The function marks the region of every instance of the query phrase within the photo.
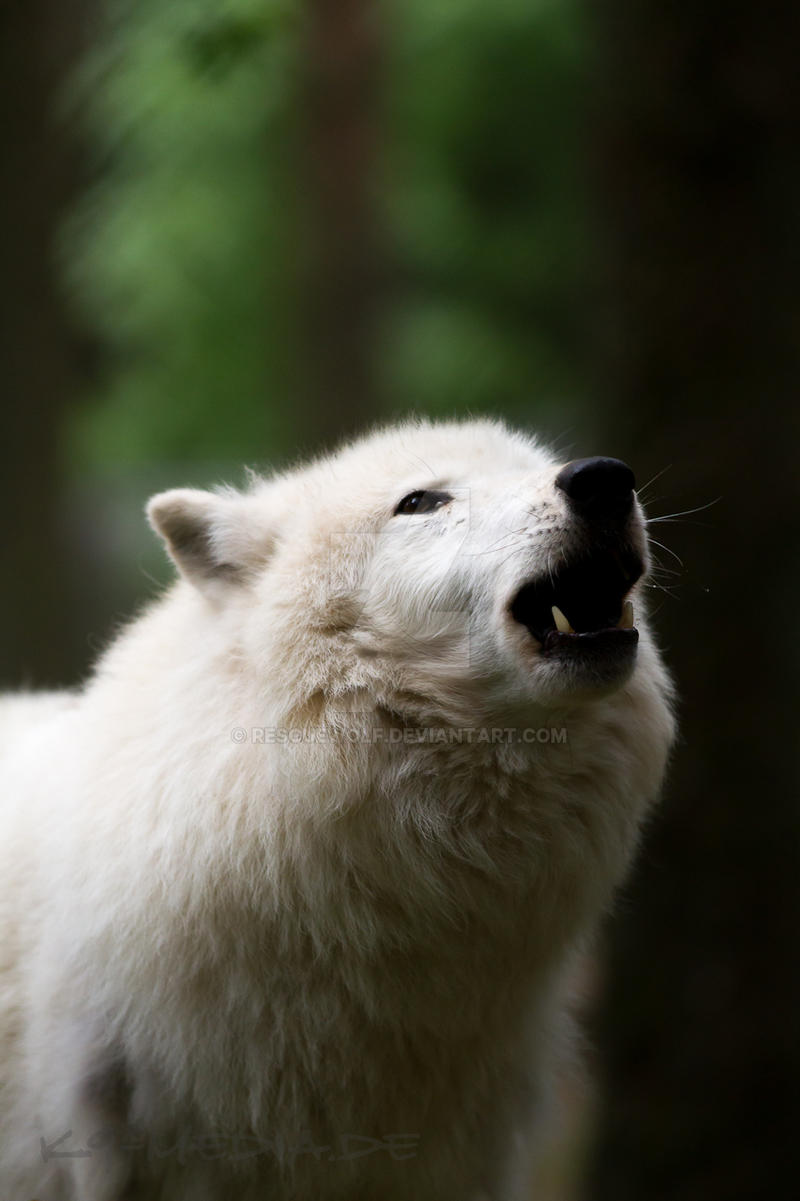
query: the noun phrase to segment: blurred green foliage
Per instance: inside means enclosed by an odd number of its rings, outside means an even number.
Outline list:
[[[412,0],[397,10],[388,113],[386,204],[396,253],[406,285],[389,315],[385,364],[390,395],[396,404],[410,398],[427,410],[489,409],[524,417],[533,405],[573,400],[582,390],[582,267],[585,237],[580,169],[583,62],[580,9],[569,0],[451,0]]]
[[[100,350],[96,389],[72,425],[71,459],[80,469],[184,459],[224,461],[285,454],[298,437],[295,396],[303,347],[298,324],[298,258],[304,235],[297,165],[303,32],[311,10],[294,0],[106,0],[102,31],[72,90],[93,151],[93,184],[62,232],[62,254],[74,302]],[[390,278],[379,328],[377,414],[413,409],[430,412],[493,411],[562,425],[583,390],[585,224],[579,173],[584,52],[579,7],[571,0],[406,0],[379,6],[386,33],[382,73],[381,154],[376,192]]]
[[[104,357],[99,393],[73,432],[78,460],[140,462],[161,458],[241,456],[247,444],[278,433],[267,424],[279,416],[285,395],[287,320],[284,292],[289,266],[284,260],[290,209],[281,199],[292,94],[292,23],[289,7],[252,0],[181,0],[166,6],[155,0],[109,0],[107,28],[76,83],[76,94],[87,115],[96,161],[95,183],[65,229],[63,241],[69,279],[90,327],[100,336]]]

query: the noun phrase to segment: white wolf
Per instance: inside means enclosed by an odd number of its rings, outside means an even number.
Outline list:
[[[672,735],[668,680],[648,631],[640,583],[649,563],[644,525],[630,470],[616,459],[585,459],[562,465],[537,443],[492,421],[407,424],[379,432],[322,460],[236,491],[171,490],[152,499],[148,514],[181,572],[178,583],[116,639],[80,693],[10,697],[0,707],[2,805],[0,995],[0,1196],[18,1201],[467,1201],[515,1197],[515,1143],[536,1122],[563,1025],[565,976],[631,861],[643,816],[658,791]]]

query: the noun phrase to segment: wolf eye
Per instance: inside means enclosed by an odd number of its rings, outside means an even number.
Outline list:
[[[431,512],[452,500],[452,496],[446,492],[430,490],[419,490],[409,494],[402,499],[395,508],[394,515],[406,515]]]

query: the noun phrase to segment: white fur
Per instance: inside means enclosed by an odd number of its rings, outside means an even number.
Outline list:
[[[658,791],[672,734],[668,682],[647,628],[640,588],[634,597],[641,638],[634,672],[614,690],[568,680],[541,659],[529,634],[506,613],[513,590],[574,544],[574,522],[553,483],[559,465],[548,451],[494,422],[416,423],[381,431],[336,455],[252,486],[248,494],[181,491],[156,498],[149,510],[185,577],[119,637],[79,695],[10,698],[1,704],[0,997],[0,1196],[43,1201],[229,1201],[468,1201],[512,1197],[513,1143],[541,1105],[563,1022],[565,976],[630,862],[643,816]],[[566,728],[567,742],[404,740],[425,728]],[[382,1149],[349,1159],[341,1137],[401,1134],[418,1136],[403,1160]],[[392,517],[404,493],[446,485],[455,500],[427,516]],[[42,1157],[39,1140],[73,1151],[110,1124],[109,1144],[81,1158]],[[260,1156],[245,1159],[243,1138],[274,1141]],[[297,1152],[306,1139],[330,1150]],[[645,545],[637,508],[634,535]]]

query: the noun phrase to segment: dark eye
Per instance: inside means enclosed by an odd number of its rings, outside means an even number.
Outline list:
[[[394,515],[405,515],[425,513],[431,512],[452,500],[452,496],[444,491],[421,490],[410,493],[401,500],[394,511]]]

